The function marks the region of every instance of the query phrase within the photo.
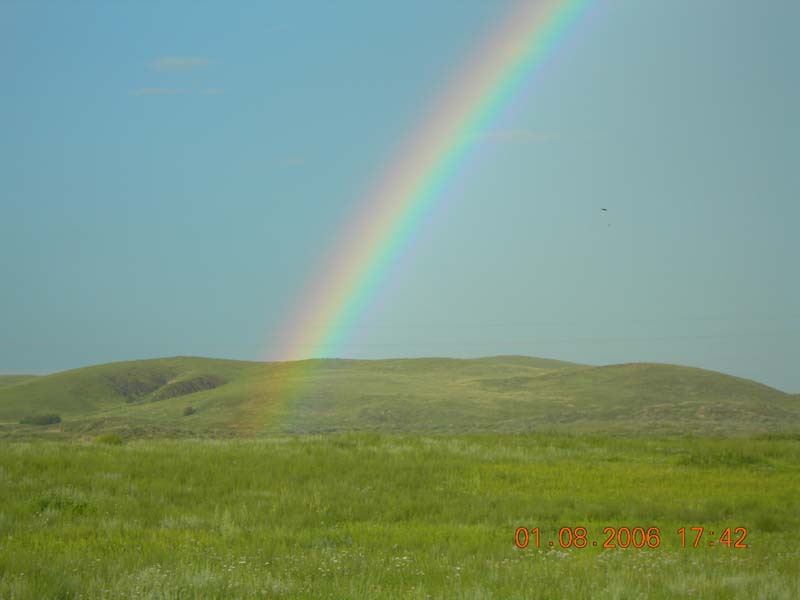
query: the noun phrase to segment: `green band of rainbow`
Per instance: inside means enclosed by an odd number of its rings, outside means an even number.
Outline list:
[[[352,331],[354,321],[362,314],[389,268],[398,258],[421,219],[430,211],[472,147],[519,90],[530,78],[589,4],[589,0],[543,0],[524,2],[458,75],[428,117],[410,137],[388,169],[366,196],[335,249],[305,294],[296,313],[289,321],[274,357],[285,360],[333,355]]]

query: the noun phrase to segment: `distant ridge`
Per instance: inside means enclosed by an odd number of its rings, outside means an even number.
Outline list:
[[[546,431],[632,435],[743,435],[800,431],[800,394],[788,394],[754,381],[692,367],[650,363],[590,366],[542,358],[512,355],[470,359],[420,358],[370,360],[318,359],[289,363],[265,363],[192,357],[178,357],[109,363],[40,376],[0,375],[0,436],[50,435],[67,437],[113,430],[128,435],[199,436],[212,435],[248,435],[367,430],[387,432],[494,432],[515,433]],[[278,382],[290,375],[303,391],[290,403],[280,394]],[[58,426],[19,425],[21,418],[44,414],[61,416]]]

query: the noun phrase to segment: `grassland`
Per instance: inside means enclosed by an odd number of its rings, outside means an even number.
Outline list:
[[[18,375],[0,375],[0,388],[8,386],[15,385],[29,381],[33,380],[38,376],[34,375],[20,374]]]
[[[262,363],[183,357],[106,364],[14,381],[0,379],[0,437],[8,439],[35,436],[70,439],[114,430],[126,437],[256,436],[265,434],[370,431],[394,433],[504,433],[549,432],[660,435],[747,435],[800,431],[800,404],[797,397],[750,380],[683,366],[639,363],[596,367],[528,357],[504,356],[478,359],[318,360],[293,363]],[[58,427],[46,429],[19,425],[19,420],[34,414],[58,414],[63,420]]]
[[[362,433],[292,436],[228,440],[135,440],[118,445],[72,442],[3,442],[0,466],[0,598],[7,598],[622,598],[800,598],[800,516],[796,510],[800,486],[800,441],[792,436],[730,440],[707,438],[621,438],[555,435],[396,435]],[[602,547],[604,526],[660,527],[661,546],[653,549],[559,548],[558,528],[583,526]],[[726,527],[747,527],[747,548],[708,547]],[[716,532],[699,547],[681,548],[678,527],[702,527]],[[513,540],[518,526],[541,527],[541,548],[518,549]]]
[[[504,356],[472,360],[424,359],[370,361],[322,360],[293,363],[256,363],[184,357],[106,364],[41,376],[0,376],[0,598],[619,598],[800,598],[800,398],[755,382],[690,367],[638,363],[597,367],[525,357]],[[605,527],[659,528],[658,548],[603,548]],[[560,528],[587,528],[588,547],[560,547]],[[540,547],[516,548],[513,535],[518,527],[540,528]],[[746,548],[730,548],[718,541],[726,528],[747,528]],[[59,423],[26,426],[20,419],[58,414]],[[693,549],[692,527],[706,528],[702,545]],[[688,547],[682,548],[678,528],[688,529]]]

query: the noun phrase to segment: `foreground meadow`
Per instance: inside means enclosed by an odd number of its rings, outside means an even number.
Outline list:
[[[644,439],[550,435],[413,436],[366,434],[287,436],[249,440],[139,440],[119,444],[31,441],[0,444],[0,598],[246,598],[269,597],[346,598],[590,598],[795,598],[800,597],[800,440],[791,437],[772,439]],[[603,548],[605,527],[658,528],[658,548]],[[587,528],[586,548],[560,547],[559,528]],[[515,546],[516,528],[540,529],[540,548]],[[746,528],[745,548],[729,547],[718,540],[727,528]],[[691,527],[705,527],[697,549]],[[686,548],[681,547],[680,527],[686,528]]]

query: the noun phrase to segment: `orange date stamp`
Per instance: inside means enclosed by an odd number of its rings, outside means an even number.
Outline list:
[[[518,527],[514,535],[516,547],[522,549],[529,547],[537,548],[544,547],[577,548],[597,547],[605,549],[623,548],[652,549],[661,547],[662,533],[659,527],[635,527],[604,527],[601,535],[594,539],[584,527],[561,527],[553,540],[544,540],[539,527],[530,528]],[[721,547],[740,549],[749,547],[745,541],[748,530],[744,527],[724,527],[720,534],[710,529],[702,527],[681,527],[674,532],[680,538],[680,548]]]

